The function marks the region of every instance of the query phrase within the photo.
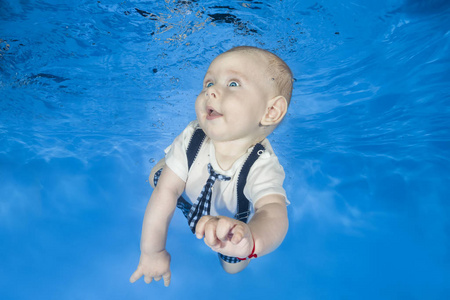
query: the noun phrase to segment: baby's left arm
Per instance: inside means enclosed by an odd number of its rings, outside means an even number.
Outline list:
[[[222,216],[205,216],[200,219],[196,227],[196,234],[197,238],[204,238],[205,243],[215,251],[230,256],[245,258],[252,254],[253,248],[255,253],[259,257],[274,251],[283,241],[288,229],[288,219],[284,195],[272,194],[263,197],[256,202],[254,215],[248,224],[242,222],[237,220]]]

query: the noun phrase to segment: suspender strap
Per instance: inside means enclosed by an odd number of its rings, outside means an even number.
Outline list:
[[[201,128],[198,128],[194,133],[191,138],[190,143],[189,141],[188,147],[186,151],[188,163],[188,171],[189,171],[197,155],[206,136],[204,132]]]
[[[240,171],[237,182],[237,214],[235,215],[235,219],[247,223],[250,212],[249,205],[249,200],[245,197],[244,192],[244,188],[246,184],[249,171],[254,163],[265,150],[264,146],[258,143],[254,148],[248,157]],[[220,253],[219,252],[219,257],[226,262],[231,263],[237,263],[241,260],[239,258],[235,257],[226,256]]]
[[[247,224],[248,217],[250,213],[249,204],[249,200],[245,197],[244,192],[244,188],[247,182],[248,175],[251,168],[254,163],[265,150],[263,144],[257,143],[245,162],[239,174],[237,182],[237,213],[234,218]]]

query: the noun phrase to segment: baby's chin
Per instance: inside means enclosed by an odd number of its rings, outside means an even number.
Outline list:
[[[221,141],[224,137],[224,132],[222,132],[220,126],[214,126],[214,124],[211,124],[215,121],[209,121],[205,118],[202,120],[198,120],[200,128],[203,130],[208,137],[209,138],[214,141]]]

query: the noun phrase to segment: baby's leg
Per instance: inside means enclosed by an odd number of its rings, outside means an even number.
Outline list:
[[[228,273],[231,274],[235,274],[240,272],[247,267],[250,261],[249,259],[235,263],[229,263],[225,261],[221,258],[219,256],[219,260],[223,269]]]
[[[149,182],[152,187],[155,188],[154,179],[155,173],[161,169],[165,166],[165,158],[163,158],[153,167],[149,176]]]

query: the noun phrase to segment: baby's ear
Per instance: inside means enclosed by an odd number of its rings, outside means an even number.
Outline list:
[[[268,126],[272,125],[276,125],[281,122],[281,121],[284,117],[287,111],[287,107],[288,107],[287,101],[284,96],[276,96],[269,101],[267,105],[266,112],[261,121],[261,125]]]

